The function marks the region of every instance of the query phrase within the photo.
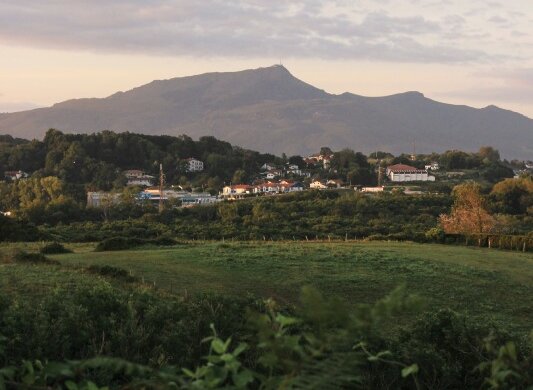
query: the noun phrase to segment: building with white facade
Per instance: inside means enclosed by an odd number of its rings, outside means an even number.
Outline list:
[[[315,189],[324,189],[328,188],[325,182],[319,180],[315,180],[310,184],[310,188]]]
[[[438,162],[433,162],[430,164],[425,165],[425,169],[429,171],[429,170],[433,170],[435,171],[439,170],[440,167]]]
[[[130,186],[138,185],[139,186],[149,186],[153,185],[155,177],[150,175],[145,174],[143,170],[125,170],[124,174],[127,180],[127,185]]]
[[[398,164],[387,167],[386,174],[390,181],[395,182],[402,182],[425,181],[434,181],[436,177],[428,175],[428,171],[424,169],[421,169],[403,164]]]
[[[190,172],[200,172],[204,170],[204,163],[201,161],[194,158],[190,158],[186,160],[187,164],[187,171]]]
[[[4,175],[5,179],[13,181],[21,179],[26,178],[29,176],[28,174],[20,170],[16,171],[5,171]]]

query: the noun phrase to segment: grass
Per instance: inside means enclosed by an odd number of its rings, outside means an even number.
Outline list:
[[[211,292],[235,295],[251,294],[264,297],[273,297],[284,303],[294,303],[302,286],[313,285],[328,295],[339,296],[354,304],[372,302],[382,297],[400,284],[405,284],[408,290],[424,298],[430,308],[450,307],[455,310],[469,314],[480,321],[490,321],[514,333],[526,334],[533,326],[533,255],[524,253],[440,245],[389,242],[275,243],[196,243],[168,248],[151,248],[114,252],[91,252],[88,245],[69,247],[76,253],[47,256],[61,262],[62,267],[26,267],[23,273],[7,266],[0,266],[0,286],[10,278],[12,289],[17,279],[25,275],[22,284],[28,286],[28,278],[38,279],[38,285],[63,283],[90,283],[90,277],[101,277],[87,274],[79,269],[93,264],[121,267],[147,282],[155,282],[158,288],[181,294]]]

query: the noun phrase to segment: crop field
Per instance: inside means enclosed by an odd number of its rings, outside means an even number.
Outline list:
[[[0,265],[0,288],[26,289],[28,293],[60,284],[71,283],[90,284],[94,278],[103,278],[84,271],[90,265],[109,265],[122,268],[145,282],[149,286],[174,294],[212,293],[234,295],[249,295],[274,298],[281,303],[295,304],[302,286],[311,285],[330,296],[337,296],[353,304],[370,303],[384,296],[399,285],[405,285],[408,291],[421,297],[429,309],[449,307],[484,322],[489,321],[513,333],[524,335],[533,328],[533,255],[525,253],[441,245],[388,242],[334,242],[330,243],[296,242],[279,243],[247,242],[206,243],[196,242],[166,248],[150,247],[127,251],[93,252],[94,245],[87,244],[70,246],[74,253],[48,256],[60,262],[61,266]],[[35,245],[26,247],[29,251],[37,249]]]

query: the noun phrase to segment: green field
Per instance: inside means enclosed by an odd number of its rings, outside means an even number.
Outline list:
[[[197,242],[166,248],[145,248],[137,250],[110,252],[92,252],[92,245],[73,246],[75,253],[49,256],[61,262],[62,267],[41,267],[14,265],[0,265],[0,284],[30,291],[64,283],[90,283],[95,276],[82,270],[90,264],[113,265],[127,270],[147,283],[176,294],[192,294],[203,292],[273,297],[282,303],[292,303],[297,301],[299,291],[303,285],[313,285],[325,294],[339,296],[351,303],[370,303],[382,297],[401,284],[424,299],[429,309],[448,307],[467,314],[479,321],[490,321],[514,333],[524,334],[533,328],[533,255],[525,253],[439,245],[388,242],[276,243],[201,243]],[[26,272],[20,272],[20,267],[27,267]]]

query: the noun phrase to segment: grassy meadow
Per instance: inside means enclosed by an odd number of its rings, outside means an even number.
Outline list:
[[[89,265],[109,265],[123,268],[149,285],[172,294],[191,295],[198,293],[212,293],[242,296],[272,297],[281,303],[296,303],[302,285],[315,286],[326,295],[339,297],[351,303],[371,303],[384,296],[400,284],[405,285],[409,291],[423,298],[429,309],[449,307],[484,323],[491,322],[513,333],[524,335],[533,328],[533,256],[525,253],[441,245],[388,242],[337,242],[325,243],[303,242],[205,242],[194,242],[166,248],[150,247],[127,251],[93,252],[94,244],[77,244],[69,246],[75,253],[47,256],[59,262],[62,266],[0,265],[0,290],[6,293],[10,289],[24,290],[30,295],[55,286],[69,284],[92,284],[97,276],[85,271]],[[38,244],[25,245],[26,250],[38,250]]]

